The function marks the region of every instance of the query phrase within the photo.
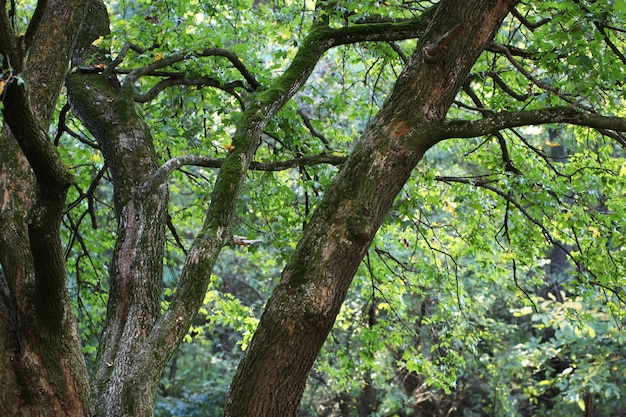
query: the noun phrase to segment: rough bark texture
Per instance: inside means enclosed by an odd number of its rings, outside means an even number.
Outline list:
[[[467,74],[480,54],[489,44],[515,0],[479,0],[468,7],[467,2],[460,0],[448,0],[440,3],[429,30],[421,39],[405,70],[377,116],[368,127],[311,220],[294,254],[283,272],[280,283],[269,301],[258,328],[234,378],[224,414],[229,417],[295,416],[310,369],[338,313],[352,279],[373,237],[396,196],[427,149],[443,138],[432,133],[429,124],[441,122]]]
[[[101,74],[82,74],[78,72],[68,76],[67,85],[72,109],[94,136],[98,143],[110,170],[114,186],[114,201],[117,224],[117,233],[109,277],[110,286],[106,320],[101,337],[92,382],[93,404],[94,415],[102,416],[152,415],[157,380],[145,378],[130,381],[129,377],[135,366],[134,360],[150,332],[160,313],[160,300],[162,288],[162,262],[164,250],[168,197],[167,184],[158,184],[146,189],[142,184],[159,168],[150,131],[135,108],[133,87],[121,85],[115,77]],[[73,66],[85,65],[86,61],[106,63],[106,52],[92,45],[93,40],[109,32],[108,14],[102,2],[91,0],[72,61]]]
[[[86,369],[65,283],[66,275],[60,235],[60,223],[71,179],[46,133],[63,80],[79,25],[83,17],[85,0],[69,1],[50,1],[47,8],[39,8],[39,16],[29,28],[25,44],[17,39],[11,28],[4,7],[0,13],[0,51],[15,71],[25,78],[28,90],[14,82],[5,89],[3,117],[6,124],[0,136],[0,262],[3,268],[0,277],[0,385],[0,415],[15,416],[78,416],[89,414],[89,394]]]

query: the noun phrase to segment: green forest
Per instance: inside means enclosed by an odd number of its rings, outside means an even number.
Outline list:
[[[519,0],[275,0],[153,0],[1,0],[0,35],[0,417],[317,417],[626,417],[626,0]]]

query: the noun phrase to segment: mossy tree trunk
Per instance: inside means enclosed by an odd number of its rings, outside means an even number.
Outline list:
[[[159,318],[165,222],[167,211],[166,169],[158,166],[150,133],[134,106],[132,78],[120,84],[116,77],[105,74],[72,73],[66,80],[72,108],[98,141],[112,174],[118,233],[111,267],[109,304],[92,384],[94,414],[101,416],[152,415],[155,388],[165,363],[186,332],[203,299],[212,267],[222,247],[231,241],[230,229],[241,185],[264,128],[273,115],[301,88],[323,53],[333,46],[361,41],[406,39],[424,31],[433,16],[434,8],[419,20],[402,24],[332,30],[325,21],[316,22],[289,68],[262,92],[255,95],[239,124],[233,140],[235,148],[219,172],[203,227],[188,256],[176,294],[167,313]],[[272,331],[285,331],[312,348],[303,359],[299,352],[286,364],[280,355],[280,369],[305,359],[292,369],[298,383],[285,387],[281,396],[290,400],[276,402],[276,382],[253,379],[243,386],[237,378],[229,405],[247,404],[270,410],[276,405],[287,414],[297,406],[305,376],[339,308],[352,275],[395,194],[425,150],[434,143],[433,136],[427,136],[416,121],[442,119],[462,77],[457,66],[447,67],[447,50],[429,63],[421,77],[438,77],[441,81],[419,91],[425,109],[417,118],[402,109],[415,103],[396,93],[368,133],[315,218],[300,248],[317,245],[308,258],[301,259],[302,248],[285,271],[285,278],[272,300],[280,305],[293,298],[293,289],[309,300],[302,310],[315,323],[308,334],[296,315],[293,322],[278,324]],[[45,107],[39,125],[35,119],[16,121],[30,112],[17,106],[27,104],[23,91],[12,86],[4,116],[19,140],[3,139],[9,152],[3,153],[3,188],[22,186],[23,193],[10,193],[12,201],[3,205],[3,221],[7,226],[3,234],[2,259],[6,281],[2,280],[3,322],[11,335],[19,335],[21,323],[35,320],[38,336],[50,347],[28,373],[6,372],[9,383],[5,398],[29,385],[22,375],[54,374],[46,369],[64,358],[74,358],[78,363],[62,376],[77,374],[78,381],[53,380],[54,387],[72,387],[80,409],[71,415],[89,414],[87,384],[64,282],[65,276],[58,233],[60,217],[70,179],[42,130],[47,126],[55,99],[64,71],[73,37],[60,61],[62,67],[48,73],[57,77],[48,95],[35,101]],[[109,31],[106,10],[100,1],[91,1],[75,50],[73,66],[91,62],[106,63],[106,51],[98,50],[91,42]],[[371,174],[370,181],[391,172],[390,181],[367,190],[347,179]],[[423,39],[439,39],[455,22],[446,21],[439,11],[440,24]],[[232,399],[247,395],[259,382],[266,388],[263,402],[251,397],[240,403]],[[415,82],[420,59],[418,52],[400,83]],[[22,298],[31,297],[35,312],[16,316]],[[25,342],[4,338],[4,352],[24,350]],[[47,409],[30,394],[22,401],[36,414]],[[51,402],[62,402],[66,393],[44,388]],[[76,30],[80,18],[65,18],[64,28]],[[380,201],[368,198],[368,191],[387,189]],[[4,51],[12,50],[17,39],[3,37]],[[336,271],[332,273],[314,264],[324,261]],[[246,369],[257,349],[252,349],[241,369]],[[59,322],[71,337],[59,338]],[[52,2],[46,10],[52,13],[63,7]],[[266,415],[250,409],[238,415]],[[265,323],[255,341],[264,340]],[[334,283],[328,281],[335,274],[345,278]],[[40,187],[31,182],[31,166]],[[32,277],[22,285],[14,277]],[[272,303],[263,323],[274,314]],[[70,350],[56,350],[71,341]],[[10,245],[17,241],[26,242],[23,247]],[[381,158],[388,158],[389,165],[381,164]],[[52,161],[36,159],[52,155]],[[53,257],[44,257],[52,248]]]
[[[5,2],[0,13],[0,53],[3,57],[2,70],[15,76],[19,75],[26,81],[24,85],[14,82],[5,87],[3,114],[5,125],[0,136],[0,261],[2,267],[0,278],[0,403],[0,416],[80,416],[90,414],[90,400],[86,368],[66,286],[65,262],[60,237],[60,225],[65,205],[65,198],[72,179],[46,133],[54,110],[85,8],[86,0],[49,1],[47,8],[41,1],[24,36],[18,39],[8,18]]]
[[[109,168],[114,186],[114,203],[117,226],[116,240],[109,275],[110,286],[106,317],[92,378],[93,412],[99,416],[152,415],[157,380],[143,379],[131,382],[129,376],[135,369],[135,359],[159,316],[161,307],[162,277],[168,198],[167,184],[163,183],[144,188],[143,183],[159,168],[150,131],[135,107],[133,86],[121,85],[115,76],[74,72],[67,77],[68,94],[73,113],[78,116],[95,138]],[[90,1],[86,17],[78,38],[72,61],[74,67],[87,65],[87,62],[107,63],[106,52],[91,44],[96,38],[109,33],[109,21],[106,8],[101,1]]]

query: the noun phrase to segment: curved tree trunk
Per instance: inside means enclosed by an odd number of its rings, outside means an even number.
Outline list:
[[[168,189],[165,183],[147,189],[142,185],[159,167],[150,131],[135,108],[133,87],[120,85],[116,77],[103,74],[84,74],[76,72],[67,77],[68,94],[73,111],[91,132],[98,143],[110,170],[114,187],[114,202],[117,225],[117,234],[109,276],[110,287],[106,318],[98,349],[92,384],[94,415],[101,416],[152,415],[157,380],[143,378],[131,382],[129,375],[133,372],[134,360],[159,316],[161,307],[162,275],[168,200]],[[109,21],[106,8],[101,1],[90,1],[86,18],[79,36],[72,61],[73,66],[87,65],[86,62],[107,63],[106,52],[91,44],[95,39],[109,33]]]
[[[234,378],[224,415],[230,417],[276,417],[296,415],[310,369],[335,320],[353,277],[375,234],[394,199],[425,152],[442,138],[430,124],[442,120],[475,61],[491,41],[514,0],[478,0],[469,5],[464,0],[447,0],[440,3],[429,30],[420,41],[406,68],[377,116],[368,127],[332,186],[326,193],[282,275],[281,280],[268,303],[257,330]]]
[[[23,39],[19,41],[12,30],[4,7],[0,14],[0,49],[4,65],[11,64],[12,70],[24,77],[28,90],[14,82],[5,89],[3,117],[6,125],[0,136],[0,261],[3,267],[0,275],[0,387],[0,416],[81,416],[90,414],[87,374],[80,342],[65,283],[66,277],[65,262],[60,237],[60,224],[71,179],[46,133],[60,90],[79,26],[84,14],[86,0],[50,1],[47,7],[41,2]]]

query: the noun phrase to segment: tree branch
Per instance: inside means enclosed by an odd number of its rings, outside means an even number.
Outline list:
[[[327,138],[322,134],[317,131],[314,127],[311,122],[311,120],[302,110],[298,109],[297,114],[301,117],[303,122],[309,131],[313,136],[318,138],[324,144],[327,149],[330,149],[329,142]]]
[[[445,50],[447,45],[463,30],[463,25],[457,24],[434,43],[427,46],[424,50],[425,59],[430,60],[436,59],[439,54]]]
[[[36,7],[24,36],[24,45],[26,50],[28,50],[33,40],[35,34],[39,26],[44,15],[45,10],[48,4],[48,0],[38,0]]]
[[[594,18],[593,23],[596,28],[601,35],[605,42],[611,50],[618,58],[626,66],[626,55],[620,51],[620,50],[610,38],[604,29],[607,28],[606,24],[595,19]],[[580,8],[588,15],[593,15],[591,11],[580,2],[580,0],[573,0],[575,4],[579,5]]]
[[[434,13],[435,8],[433,7],[415,19],[399,22],[372,23],[333,29],[325,28],[324,33],[318,33],[320,41],[324,43],[324,51],[336,46],[368,41],[395,41],[418,37],[428,27],[429,19]],[[220,48],[208,48],[201,51],[180,53],[169,56],[145,66],[131,71],[125,80],[124,84],[133,84],[140,77],[182,61],[195,57],[221,56],[227,58],[242,75],[248,83],[252,92],[261,85],[234,52]]]
[[[105,71],[105,67],[99,66],[88,66],[80,65],[72,69],[72,72],[78,72],[86,74],[101,74]],[[177,78],[181,78],[185,76],[185,72],[163,71],[151,71],[142,75],[144,76],[165,77]],[[129,74],[133,71],[129,69],[118,69],[116,68],[111,71],[112,74]]]
[[[139,383],[147,378],[158,380],[160,371],[167,361],[170,353],[184,336],[203,301],[212,268],[223,246],[232,241],[231,227],[242,184],[261,139],[261,135],[268,122],[302,86],[311,74],[320,58],[329,47],[329,43],[323,36],[330,30],[321,23],[314,23],[288,68],[279,76],[269,82],[267,88],[257,93],[242,114],[232,139],[233,150],[223,161],[212,190],[210,202],[203,225],[188,253],[180,278],[177,290],[168,309],[159,319],[135,358],[128,381]],[[169,161],[156,171],[141,187],[146,191],[152,190],[164,182],[170,173],[185,161],[193,160],[193,155]],[[159,67],[143,67],[145,72]],[[154,64],[162,64],[163,59]],[[132,395],[142,395],[140,391]]]
[[[515,8],[511,9],[511,14],[518,20],[526,27],[532,31],[550,22],[552,19],[549,17],[542,19],[536,22],[529,21],[526,17],[522,16],[520,12]]]
[[[395,42],[389,41],[387,43],[398,56],[402,61],[405,66],[408,62],[408,58],[401,49]]]
[[[417,38],[427,29],[438,6],[432,6],[417,17],[417,18],[399,22],[391,22],[371,23],[332,29],[328,32],[327,39],[330,43],[328,49],[336,46],[369,41],[384,41],[389,42]]]
[[[238,80],[224,83],[223,81],[210,77],[187,77],[184,72],[160,71],[149,71],[142,76],[166,77],[145,93],[139,93],[135,94],[134,102],[145,103],[155,98],[160,92],[169,87],[179,85],[187,85],[215,87],[232,95],[241,103],[243,102],[241,96],[235,92],[235,88],[242,88],[250,90],[250,87],[246,87],[242,81]],[[104,74],[108,71],[114,74],[131,74],[134,70],[112,68],[97,66],[79,66],[72,70],[89,74]]]
[[[598,129],[603,129],[622,132],[626,131],[626,118],[605,116],[583,112],[571,107],[556,107],[536,110],[496,113],[492,116],[477,120],[468,121],[458,120],[447,120],[433,123],[434,130],[441,140],[452,138],[471,138],[495,133],[503,129],[532,125],[555,123],[566,123]]]
[[[594,278],[594,281],[588,281],[589,284],[596,285],[613,292],[619,297],[620,288],[612,288],[607,286],[599,281],[595,273],[586,267],[582,261],[576,258],[570,250],[566,246],[553,236],[547,228],[541,221],[530,214],[526,209],[515,197],[495,186],[491,185],[491,180],[485,181],[462,177],[438,176],[434,179],[447,183],[460,183],[479,187],[489,191],[499,196],[505,201],[513,206],[529,221],[533,224],[538,227],[545,239],[551,244],[561,249],[574,264],[581,274],[586,272]],[[579,252],[583,253],[582,248],[578,245]]]
[[[134,101],[140,103],[145,103],[152,100],[163,90],[168,87],[180,85],[186,85],[215,87],[228,93],[235,96],[239,101],[242,98],[235,92],[235,88],[244,87],[243,81],[235,81],[227,83],[224,83],[212,77],[184,77],[167,78],[158,82],[158,83],[145,93],[135,95]]]
[[[6,12],[6,8],[4,6],[0,12],[0,52],[5,58],[2,62],[2,70],[4,70],[10,66],[15,73],[20,73],[22,70],[22,52],[16,37],[12,29],[11,30],[10,20]]]
[[[117,57],[108,64],[106,66],[103,72],[103,75],[106,76],[110,75],[113,70],[121,63],[126,56],[129,50],[131,49],[140,54],[145,53],[145,50],[134,44],[127,42],[123,47]]]
[[[594,22],[598,30],[602,36],[605,42],[623,64],[626,65],[626,55],[621,51],[610,38],[608,34],[605,32],[606,26],[598,22]]]
[[[500,53],[506,56],[508,60],[524,77],[543,90],[552,93],[562,100],[572,105],[586,110],[591,111],[592,109],[582,105],[572,97],[562,93],[557,89],[542,82],[535,77],[518,62],[514,59],[508,46],[492,43],[489,50],[496,53]]]
[[[25,155],[38,180],[48,187],[53,186],[65,191],[73,181],[71,175],[61,160],[52,142],[48,137],[46,133],[40,126],[29,104],[24,87],[14,82],[6,88],[4,98],[4,107],[3,112],[4,118]]]
[[[418,37],[421,33],[427,29],[429,20],[436,8],[432,7],[415,19],[398,22],[390,22],[363,24],[335,29],[326,28],[324,33],[318,33],[320,42],[324,43],[323,50],[324,51],[336,46],[368,41],[385,41],[390,42]],[[221,56],[228,59],[241,74],[249,85],[248,91],[253,91],[262,86],[234,52],[221,48],[207,48],[201,51],[177,53],[156,61],[148,65],[129,71],[123,85],[132,85],[143,75],[156,75],[155,71],[195,57]],[[81,68],[81,71],[103,72],[105,75],[110,72],[121,73],[127,73],[126,71],[116,69],[126,55],[129,49],[141,52],[139,48],[131,44],[127,43],[123,48],[118,57],[103,69],[97,68]],[[166,81],[157,88],[155,95],[164,88],[171,85],[193,85],[184,81]],[[138,102],[144,102],[150,100],[147,96],[139,96]],[[215,85],[206,77],[209,86],[221,87],[219,85]],[[181,79],[185,79],[183,74]]]
[[[537,52],[533,51],[528,51],[512,45],[506,44],[507,45],[501,44],[497,44],[494,42],[486,48],[486,50],[494,53],[503,54],[503,48],[505,48],[511,56],[517,56],[526,59],[536,59]]]
[[[219,56],[227,58],[232,64],[241,74],[248,83],[252,91],[256,90],[261,84],[256,80],[254,76],[247,68],[240,59],[234,52],[221,48],[207,48],[201,51],[177,53],[156,61],[143,67],[131,71],[124,81],[124,85],[130,85],[135,83],[139,77],[145,75],[158,69],[165,68],[174,64],[180,62],[196,57],[200,57]]]
[[[497,139],[500,146],[503,160],[505,164],[505,170],[517,174],[521,174],[521,172],[513,165],[509,154],[507,145],[505,140],[502,134],[498,131],[493,133],[493,134]],[[474,92],[468,84],[470,83],[466,82],[463,87],[464,91],[468,94],[483,116],[490,117],[492,113],[491,111],[484,109],[484,105],[478,96]]]
[[[607,131],[606,129],[598,129],[598,131],[602,134],[615,140],[625,149],[626,149],[626,135],[622,133],[616,132]]]
[[[188,252],[179,236],[173,223],[171,217],[168,212],[167,219],[167,227],[174,239],[179,248],[181,249],[185,256],[186,256]]]
[[[194,166],[210,168],[221,168],[226,159],[205,157],[196,155],[183,155],[171,159],[164,163],[146,182],[143,187],[146,188],[154,187],[164,183],[173,172],[183,166]],[[249,169],[260,171],[280,171],[295,168],[314,165],[327,164],[335,166],[341,165],[346,161],[346,156],[340,156],[324,154],[318,154],[284,161],[268,162],[251,162]]]
[[[484,71],[477,74],[472,74],[468,77],[468,81],[472,81],[479,78],[489,77],[493,79],[494,83],[501,88],[501,90],[511,97],[519,101],[525,102],[530,96],[528,93],[524,94],[520,94],[514,91],[511,87],[506,84],[499,74],[493,71]]]
[[[287,161],[267,162],[252,162],[249,169],[263,171],[278,171],[307,166],[326,164],[337,166],[341,165],[348,159],[344,156],[321,154],[296,158]]]

